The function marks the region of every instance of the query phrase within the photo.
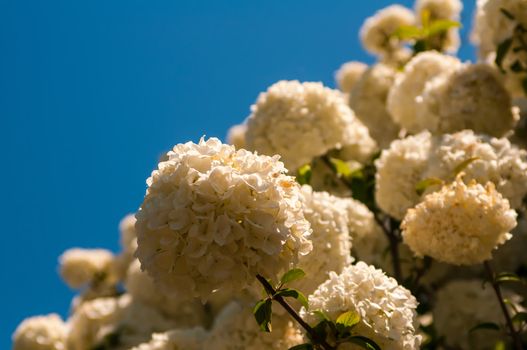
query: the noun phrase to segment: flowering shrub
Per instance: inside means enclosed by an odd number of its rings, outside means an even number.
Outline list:
[[[339,91],[316,82],[278,81],[259,95],[246,120],[230,128],[225,144],[215,137],[177,145],[164,156],[147,181],[146,195],[136,211],[121,221],[121,253],[100,249],[69,249],[60,258],[60,275],[68,286],[78,291],[66,321],[55,314],[26,318],[13,333],[13,350],[137,350],[274,349],[309,350],[522,349],[527,347],[527,257],[527,149],[527,0],[478,0],[472,37],[478,46],[480,62],[462,62],[454,55],[459,46],[460,0],[417,0],[413,10],[394,4],[366,19],[359,35],[365,49],[378,59],[372,66],[358,61],[345,62],[335,74]]]

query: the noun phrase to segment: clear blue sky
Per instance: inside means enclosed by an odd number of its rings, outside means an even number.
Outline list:
[[[176,143],[199,139],[201,135],[224,137],[229,126],[244,119],[258,93],[279,79],[317,80],[334,87],[333,72],[346,60],[373,61],[359,46],[358,30],[364,18],[391,2],[342,0],[326,2],[306,0],[228,1],[196,0],[182,1],[86,1],[56,0],[52,1],[0,0],[0,144],[3,156],[0,174],[2,197],[0,210],[2,247],[0,258],[2,308],[0,326],[0,349],[10,349],[10,336],[19,322],[27,316],[55,312],[66,315],[73,294],[60,280],[57,273],[57,257],[68,247],[102,247],[118,250],[118,221],[140,205],[146,187],[145,182],[159,155]],[[474,4],[466,1],[463,16],[464,27],[469,27]],[[473,58],[473,48],[467,44],[466,29],[462,34],[465,44],[460,57]],[[412,1],[400,1],[407,6],[412,6]]]

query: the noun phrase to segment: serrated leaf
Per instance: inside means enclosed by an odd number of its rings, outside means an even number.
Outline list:
[[[305,343],[303,344],[297,345],[290,348],[288,349],[291,350],[313,350],[314,348],[315,347],[311,344],[309,343]]]
[[[305,272],[302,269],[296,268],[288,271],[282,276],[280,281],[282,285],[283,285],[302,278],[305,276]]]
[[[298,169],[296,178],[298,183],[302,185],[309,184],[311,180],[312,174],[312,169],[310,164],[305,164]]]
[[[352,173],[352,171],[349,165],[344,161],[337,158],[330,158],[330,161],[338,175],[344,177],[349,177]]]
[[[428,36],[431,36],[443,33],[447,31],[452,28],[456,28],[461,26],[461,23],[457,22],[458,21],[446,20],[437,20],[433,22],[432,22],[428,29]]]
[[[353,336],[351,337],[346,339],[345,343],[346,342],[352,343],[360,346],[368,350],[381,350],[380,346],[378,345],[372,340],[366,337],[362,336]]]
[[[500,12],[506,17],[511,20],[514,20],[515,18],[509,11],[503,8],[500,8]]]
[[[416,184],[415,188],[417,195],[421,195],[425,192],[428,187],[436,185],[443,185],[444,181],[438,178],[432,177],[431,178],[427,178],[422,180]]]
[[[345,329],[349,329],[353,327],[360,322],[361,318],[359,314],[357,312],[353,311],[347,311],[338,316],[338,317],[335,322],[338,326],[344,327]]]
[[[294,298],[300,302],[303,307],[307,310],[309,307],[308,299],[306,298],[304,294],[299,291],[295,289],[290,288],[284,289],[277,291],[276,296],[286,297],[290,297]]]
[[[423,36],[423,34],[424,34],[422,29],[416,26],[408,25],[404,25],[399,27],[398,27],[396,31],[393,33],[393,36],[399,38],[397,39],[404,40],[417,39]]]
[[[479,157],[472,157],[465,160],[459,164],[454,168],[454,175],[456,175],[467,168],[471,163],[480,159]]]
[[[271,326],[272,304],[272,299],[264,299],[266,300],[261,300],[254,306],[253,313],[258,324],[260,329],[265,332],[271,332],[272,327]]]
[[[492,322],[483,322],[485,323],[481,323],[473,327],[469,330],[469,333],[480,330],[492,330],[499,331],[500,329],[499,325],[496,324]]]
[[[503,73],[503,69],[502,64],[505,57],[511,46],[513,41],[512,38],[508,38],[498,45],[496,52],[495,63],[500,69]]]

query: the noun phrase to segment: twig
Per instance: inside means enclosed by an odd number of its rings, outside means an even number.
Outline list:
[[[514,347],[517,350],[523,350],[521,340],[513,324],[512,319],[505,305],[499,284],[495,279],[495,275],[489,261],[484,261],[483,265],[496,295],[498,299],[501,309],[505,318],[507,326],[509,330],[510,335],[513,341]]]
[[[325,339],[321,339],[310,325],[305,322],[295,310],[289,305],[285,299],[278,295],[276,295],[276,291],[270,283],[261,275],[255,276],[262,285],[271,298],[271,299],[276,301],[297,321],[305,330],[311,337],[312,340],[317,344],[322,346],[326,350],[334,350],[335,348],[328,344]]]

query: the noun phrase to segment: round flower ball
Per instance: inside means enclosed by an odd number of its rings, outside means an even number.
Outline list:
[[[271,279],[292,267],[301,255],[307,254],[311,249],[311,243],[307,238],[310,233],[309,223],[305,220],[300,199],[300,187],[292,177],[285,175],[286,170],[277,157],[258,155],[243,149],[237,151],[233,146],[222,144],[216,137],[196,143],[177,144],[168,154],[168,159],[160,164],[147,181],[148,187],[144,200],[137,214],[136,228],[138,240],[137,256],[143,269],[151,275],[158,286],[168,293],[205,299],[215,290],[220,289],[238,291],[252,285],[258,273]]]
[[[116,283],[118,278],[116,268],[114,264],[115,260],[113,253],[104,249],[90,249],[72,248],[63,253],[59,258],[60,266],[60,275],[69,287],[76,289],[89,286],[96,287],[99,285],[111,285]]]
[[[146,343],[143,343],[135,347],[131,348],[131,350],[203,350],[203,345],[208,335],[207,331],[200,327],[194,327],[196,328],[177,329],[162,333],[154,333],[150,341]]]
[[[418,350],[421,342],[421,336],[417,334],[417,315],[416,311],[417,301],[410,291],[399,285],[395,279],[386,276],[383,271],[359,261],[356,265],[348,266],[339,274],[332,272],[328,280],[321,284],[314,293],[309,296],[309,302],[310,310],[322,310],[333,322],[344,312],[353,311],[359,314],[361,318],[359,323],[353,329],[353,334],[365,336],[376,342],[382,349],[391,350]],[[315,325],[319,320],[318,316],[302,309],[300,314],[310,325]]]
[[[443,336],[447,345],[454,348],[467,349],[491,349],[498,339],[502,339],[502,334],[494,330],[481,329],[470,333],[470,329],[482,323],[500,320],[503,316],[496,295],[489,284],[483,285],[480,279],[470,279],[452,281],[437,292],[435,305],[433,307],[433,321],[439,336]],[[520,310],[523,309],[517,304],[518,296],[504,289],[504,296]],[[511,304],[506,307],[512,312]]]
[[[290,81],[279,81],[273,85],[264,93],[260,94],[256,103],[251,108],[252,112],[247,121],[247,130],[245,136],[247,149],[271,156],[279,154],[287,169],[294,171],[314,158],[325,154],[332,149],[339,149],[346,145],[356,146],[359,151],[368,147],[364,152],[370,153],[369,147],[373,141],[370,137],[367,128],[356,118],[344,99],[341,92],[324,87],[321,83]]]
[[[415,24],[415,17],[412,11],[400,5],[391,5],[378,11],[372,16],[366,19],[360,30],[360,38],[363,46],[368,52],[382,57],[389,56],[402,49],[402,44],[398,38],[392,35],[402,26],[409,26]]]
[[[387,108],[394,121],[411,133],[419,133],[427,128],[427,120],[422,120],[417,113],[418,105],[423,103],[422,94],[427,82],[436,76],[450,72],[461,66],[461,62],[457,58],[439,53],[435,51],[425,51],[414,56],[405,66],[403,71],[397,77],[389,92],[387,100]]]
[[[245,136],[247,129],[247,125],[245,124],[238,124],[233,126],[228,130],[227,137],[227,143],[232,145],[237,149],[246,148]]]
[[[494,184],[489,182],[484,186],[473,181],[466,185],[459,176],[454,182],[443,187],[440,191],[429,194],[415,208],[409,209],[401,225],[403,240],[418,257],[429,256],[439,261],[455,265],[475,265],[492,258],[492,251],[512,237],[509,232],[516,226],[516,212],[510,208],[509,203],[495,188]]]
[[[343,64],[335,74],[335,79],[340,90],[345,93],[350,93],[355,84],[359,80],[362,75],[368,68],[367,64],[361,62],[355,61],[351,61]]]
[[[66,350],[65,342],[68,330],[68,326],[63,321],[57,314],[51,314],[44,316],[35,316],[24,320],[17,328],[12,338],[13,342],[12,349],[15,350]]]
[[[361,120],[368,129],[371,135],[382,149],[389,146],[390,142],[398,136],[399,131],[399,127],[393,120],[386,107],[387,97],[396,76],[396,69],[386,64],[379,63],[372,66],[364,72],[351,91],[349,97],[349,104],[359,120]]]
[[[485,63],[467,64],[447,74],[441,74],[427,83],[422,94],[422,103],[417,104],[417,110],[418,120],[422,121],[422,125],[433,134],[441,134],[454,132],[466,129],[470,129],[475,132],[500,137],[511,131],[519,118],[519,113],[516,107],[512,107],[512,100],[495,68]]]

